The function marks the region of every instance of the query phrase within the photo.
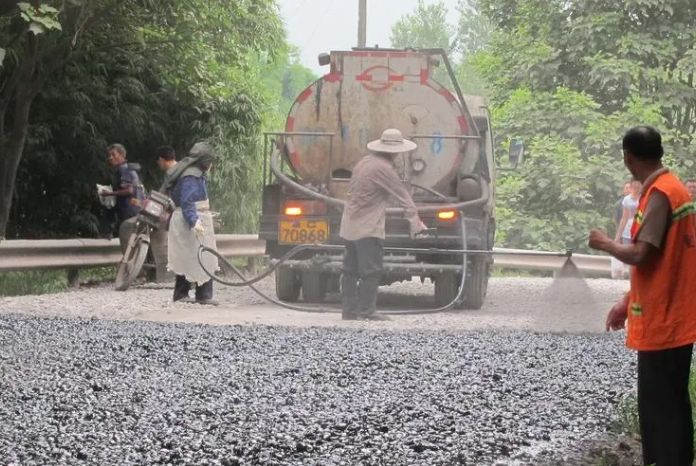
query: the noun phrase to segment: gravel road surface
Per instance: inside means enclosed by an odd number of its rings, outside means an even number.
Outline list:
[[[623,335],[603,333],[605,313],[627,287],[627,283],[592,279],[588,287],[572,281],[557,283],[543,279],[492,279],[487,303],[481,311],[460,311],[434,315],[398,316],[391,322],[343,322],[334,314],[303,314],[267,306],[249,290],[216,288],[221,307],[211,308],[169,303],[171,290],[165,287],[141,287],[120,294],[105,286],[61,294],[0,299],[0,322],[12,326],[15,331],[0,328],[0,452],[1,464],[86,464],[353,465],[532,465],[571,450],[606,431],[617,403],[635,384],[634,356],[623,347]],[[433,308],[432,286],[409,283],[386,288],[379,301],[384,308]],[[272,293],[272,283],[262,283],[263,290]]]
[[[503,330],[521,330],[543,332],[602,333],[607,311],[628,287],[628,282],[608,280],[590,280],[586,283],[573,280],[563,280],[520,278],[498,278],[490,281],[488,298],[480,311],[454,311],[432,315],[402,316],[395,317],[393,322],[376,324],[382,330],[433,330],[438,329],[456,331],[488,329]],[[0,298],[0,312],[26,314],[39,316],[90,317],[120,320],[143,320],[152,321],[220,324],[251,324],[293,326],[336,326],[348,328],[377,328],[375,323],[341,322],[340,316],[329,314],[306,314],[286,310],[268,304],[250,289],[225,287],[216,285],[216,298],[222,305],[214,308],[203,308],[194,304],[172,304],[171,299],[172,290],[165,286],[144,286],[131,289],[126,292],[114,292],[111,286],[102,286],[53,295]],[[388,309],[430,309],[435,307],[432,284],[409,282],[381,288],[378,307]],[[258,286],[265,293],[275,297],[273,282],[268,280]],[[338,307],[338,296],[332,296],[333,303]]]

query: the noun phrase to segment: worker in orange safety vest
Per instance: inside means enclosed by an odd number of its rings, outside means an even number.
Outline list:
[[[696,270],[696,234],[694,201],[681,181],[662,165],[663,148],[660,133],[652,127],[640,126],[628,131],[623,140],[623,160],[629,171],[643,186],[631,233],[631,243],[623,245],[611,239],[603,232],[595,229],[590,232],[590,247],[602,251],[631,266],[630,291],[611,309],[606,322],[607,331],[623,329],[627,321],[627,346],[638,352],[638,408],[644,465],[667,466],[692,466],[694,458],[692,414],[688,388],[693,346],[696,341],[696,288],[692,285]]]

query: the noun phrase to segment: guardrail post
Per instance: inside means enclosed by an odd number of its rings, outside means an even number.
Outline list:
[[[79,285],[79,268],[69,268],[68,270],[67,268],[67,273],[68,287],[71,288],[77,288]]]
[[[247,258],[247,269],[250,275],[252,276],[256,275],[258,268],[258,261],[256,257],[251,256]]]

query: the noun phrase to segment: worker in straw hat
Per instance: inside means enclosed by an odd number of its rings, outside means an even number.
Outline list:
[[[629,243],[625,244],[612,239],[599,229],[590,232],[590,247],[606,252],[624,263],[631,265],[630,290],[612,309],[606,321],[607,330],[621,330],[627,324],[627,346],[638,352],[638,410],[644,463],[648,465],[669,466],[691,466],[694,458],[692,412],[689,394],[689,382],[693,345],[696,340],[696,287],[692,284],[696,271],[696,228],[694,223],[695,211],[692,198],[680,180],[662,165],[663,149],[661,136],[655,128],[640,126],[628,131],[623,140],[623,158],[626,166],[633,176],[643,184]]]
[[[371,153],[362,158],[354,168],[348,190],[340,228],[340,236],[345,240],[346,246],[343,260],[342,287],[343,299],[342,314],[344,320],[389,320],[384,316],[377,315],[375,310],[383,263],[383,244],[385,237],[385,220],[388,199],[393,196],[406,211],[405,217],[409,224],[409,230],[412,237],[426,229],[417,213],[417,209],[410,194],[401,181],[394,165],[394,160],[397,155],[415,150],[418,146],[411,141],[404,139],[400,131],[395,129],[387,129],[378,140],[370,142],[367,146]]]

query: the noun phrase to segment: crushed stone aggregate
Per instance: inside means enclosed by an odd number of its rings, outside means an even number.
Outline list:
[[[16,332],[0,330],[0,457],[6,465],[160,464],[211,465],[355,465],[497,465],[534,464],[535,451],[560,449],[606,431],[617,402],[634,386],[635,364],[620,335],[578,335],[519,332],[398,332],[381,330],[166,324],[33,316],[5,314],[0,321],[12,325]]]
[[[603,333],[605,313],[628,287],[626,281],[590,280],[586,283],[536,278],[492,278],[483,310],[396,317],[393,322],[368,323],[342,322],[338,316],[301,314],[269,306],[251,290],[215,286],[219,309],[171,303],[171,286],[147,285],[116,293],[109,284],[50,295],[0,298],[0,454],[2,465],[174,464],[187,465],[353,465],[585,465],[586,443],[598,437],[601,445],[622,445],[606,434],[620,400],[635,388],[635,356],[624,348],[624,335]],[[380,289],[380,308],[434,308],[432,283],[404,282]],[[258,284],[265,293],[275,294],[272,279]]]

